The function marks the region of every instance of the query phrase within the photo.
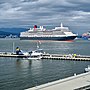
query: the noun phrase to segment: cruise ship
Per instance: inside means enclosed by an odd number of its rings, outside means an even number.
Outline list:
[[[77,36],[77,35],[71,32],[68,27],[64,27],[62,23],[61,22],[61,26],[59,27],[55,27],[55,28],[50,30],[46,30],[46,29],[42,27],[44,26],[40,26],[40,28],[37,28],[37,25],[33,26],[35,27],[31,29],[31,27],[28,31],[24,32],[21,32],[20,35],[20,40],[47,40],[60,41],[73,41]]]

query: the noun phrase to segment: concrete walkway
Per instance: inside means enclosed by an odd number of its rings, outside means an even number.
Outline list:
[[[38,86],[31,88],[25,90],[87,90],[85,88],[90,88],[90,72],[86,72],[88,73],[78,74],[80,75],[74,75],[74,76],[59,80],[49,83]],[[88,89],[88,90],[89,90],[90,89]]]

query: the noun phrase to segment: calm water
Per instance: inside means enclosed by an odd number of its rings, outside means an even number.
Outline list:
[[[80,73],[84,72],[84,68],[88,66],[86,65],[90,65],[90,62],[82,61],[76,61],[52,60],[31,60],[33,61],[23,59],[13,58],[8,58],[0,57],[0,90],[23,90],[27,88],[31,87],[45,83],[60,79],[71,76],[75,73],[79,74]],[[73,53],[85,55],[90,55],[90,41],[85,41],[79,40],[81,41],[69,42],[41,42],[40,47],[41,48],[46,52],[49,53],[68,54],[73,54]],[[2,52],[8,51],[12,52],[13,50],[13,41],[16,48],[18,45],[21,49],[25,51],[34,50],[36,49],[36,42],[30,41],[21,41],[18,39],[14,40],[10,40],[6,39],[7,40],[1,39],[0,40],[0,51]]]

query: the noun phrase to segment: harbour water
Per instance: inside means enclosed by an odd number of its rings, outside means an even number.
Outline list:
[[[27,88],[28,88],[42,84],[53,81],[64,78],[71,76],[75,73],[79,74],[84,72],[84,68],[86,68],[90,63],[89,61],[81,61],[57,60],[30,60],[14,58],[4,57],[0,57],[0,90],[23,90]],[[43,41],[39,43],[40,48],[42,48],[45,52],[49,53],[60,54],[73,54],[90,55],[90,41],[78,40],[77,40],[73,42],[59,42],[53,41],[51,42],[47,41]],[[5,52],[10,51],[8,52],[13,52],[13,44],[14,42],[14,47],[20,47],[22,50],[27,51],[35,50],[37,46],[37,42],[35,40],[34,42],[32,41],[26,40],[28,41],[24,41],[17,39],[0,39],[0,52]]]

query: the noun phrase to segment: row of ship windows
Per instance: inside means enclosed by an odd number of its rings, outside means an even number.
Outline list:
[[[53,33],[26,33],[23,35],[64,35],[66,33],[62,32],[57,32]]]
[[[66,35],[39,35],[41,36],[35,35],[30,35],[32,36],[27,36],[28,37],[64,37],[62,36],[67,37]],[[25,37],[26,37],[26,36],[25,36]]]

